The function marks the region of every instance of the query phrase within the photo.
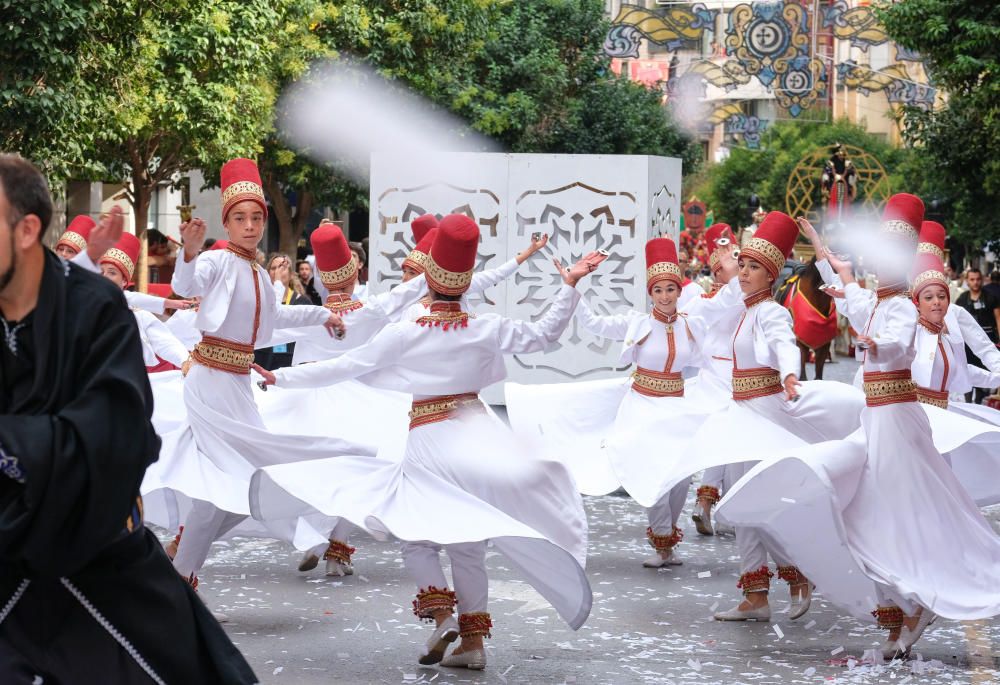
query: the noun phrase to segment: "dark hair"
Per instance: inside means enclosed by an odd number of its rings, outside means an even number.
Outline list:
[[[996,283],[1000,283],[1000,271],[994,270],[990,275],[991,282]]]
[[[359,261],[362,267],[366,262],[366,254],[365,250],[363,246],[360,242],[355,242],[351,241],[353,242],[349,242],[349,247],[351,251],[357,254]]]
[[[971,267],[966,270],[966,276],[971,273],[977,273],[981,275],[979,276],[982,276],[982,272],[979,268],[975,267]]]
[[[312,269],[312,265],[308,262],[308,260],[303,259],[296,261],[296,269],[297,271],[299,267],[304,264],[309,265],[311,270]]]
[[[40,239],[43,237],[52,219],[53,206],[46,180],[37,168],[28,161],[16,154],[0,154],[0,185],[10,207],[6,221],[12,225],[22,217],[31,214],[38,217],[42,227]]]

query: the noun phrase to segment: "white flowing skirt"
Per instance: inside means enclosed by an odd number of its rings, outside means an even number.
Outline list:
[[[782,451],[783,455],[758,464],[720,503],[718,515],[733,524],[764,529],[828,599],[860,619],[872,620],[870,613],[884,599],[892,600],[910,615],[921,605],[946,618],[960,620],[983,619],[1000,613],[1000,541],[933,444],[926,412],[914,402],[864,410],[862,430],[847,439]]]
[[[782,393],[737,402],[730,399],[725,409],[714,414],[702,424],[693,439],[699,450],[689,460],[694,471],[717,466],[764,460],[796,447],[828,440],[845,438],[859,427],[861,411],[865,405],[864,394],[852,386],[834,381],[806,381],[799,387],[800,399],[795,402],[788,402]]]
[[[489,540],[574,629],[580,627],[589,614],[593,597],[584,571],[586,559],[587,523],[582,501],[567,470],[561,463],[540,459],[526,448],[498,420],[486,414],[466,414],[458,418],[425,425],[410,431],[403,460],[395,462],[378,458],[343,457],[304,464],[287,464],[263,467],[255,473],[249,494],[253,518],[268,520],[314,514],[345,518],[380,540],[427,541],[443,545]],[[302,478],[302,469],[307,466],[312,478]]]
[[[952,468],[957,478],[980,507],[1000,503],[1000,426],[971,418],[975,413],[967,413],[958,407],[975,406],[962,403],[950,403],[948,411],[932,405],[922,404],[931,426],[935,446]],[[1000,416],[1000,412],[987,407],[983,408]]]
[[[250,377],[223,372],[201,365],[194,365],[185,380],[183,389],[186,417],[182,425],[163,435],[160,457],[147,471],[141,489],[146,520],[171,530],[177,530],[184,520],[193,500],[207,501],[219,509],[236,514],[250,514],[248,495],[251,477],[256,469],[285,462],[303,462],[344,455],[375,455],[374,447],[330,436],[323,437],[273,433],[266,428],[254,402]],[[284,520],[252,522],[238,526],[232,534],[263,535],[286,540],[303,550],[322,543],[331,525],[326,521],[317,521],[318,529],[297,518]]]

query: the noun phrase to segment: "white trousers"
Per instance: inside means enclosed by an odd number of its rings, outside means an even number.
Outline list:
[[[351,533],[355,531],[358,527],[341,517],[327,536],[329,541],[335,541],[348,544]],[[325,554],[328,544],[319,544],[310,550],[311,553],[321,556]]]
[[[702,486],[709,486],[714,487],[719,490],[720,495],[724,494],[725,488],[729,483],[726,476],[727,465],[711,466],[704,471],[701,482]]]
[[[649,525],[655,535],[668,535],[672,533],[673,528],[677,523],[686,500],[691,481],[690,477],[675,486],[651,507],[647,509]]]
[[[417,586],[418,592],[432,586],[439,588],[452,587],[457,597],[459,614],[487,611],[488,591],[488,580],[485,563],[486,542],[474,542],[440,546],[433,542],[404,542],[402,550],[405,567],[411,578]],[[442,567],[440,555],[443,548],[451,561],[453,584],[449,586]]]
[[[758,528],[739,526],[735,530],[737,546],[741,559],[741,573],[755,571],[768,564],[768,555],[780,566],[788,566],[792,565],[785,554],[768,538]],[[725,466],[726,476],[731,479],[729,484],[734,484],[755,466],[757,462],[743,462]]]
[[[223,511],[207,501],[195,500],[187,517],[176,554],[173,562],[176,570],[186,579],[200,571],[209,553],[211,544],[248,517],[244,515]]]

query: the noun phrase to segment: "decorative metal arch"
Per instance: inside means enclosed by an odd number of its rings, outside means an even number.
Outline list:
[[[822,219],[821,211],[822,206],[820,181],[824,166],[830,155],[829,147],[824,146],[809,153],[799,160],[789,177],[786,187],[786,212],[793,217],[804,215],[815,225],[820,226]],[[858,199],[853,206],[853,211],[865,214],[877,214],[891,193],[889,176],[877,158],[863,149],[849,145],[844,145],[847,155],[857,171]]]

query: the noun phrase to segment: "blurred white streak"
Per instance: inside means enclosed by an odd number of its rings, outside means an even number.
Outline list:
[[[488,152],[501,151],[494,141],[470,129],[465,122],[414,93],[398,82],[389,81],[368,67],[337,62],[327,62],[313,66],[306,77],[289,87],[282,96],[278,126],[283,136],[290,144],[317,161],[331,166],[360,185],[368,184],[371,154],[375,152],[388,152],[402,160],[410,160],[415,164],[426,165],[428,153],[453,152]],[[428,176],[437,175],[433,169],[427,169]]]
[[[835,253],[848,254],[858,267],[861,263],[868,270],[903,276],[908,276],[915,257],[915,246],[897,236],[890,236],[882,232],[882,222],[874,219],[857,219],[832,231],[828,231],[824,237],[829,246]]]

